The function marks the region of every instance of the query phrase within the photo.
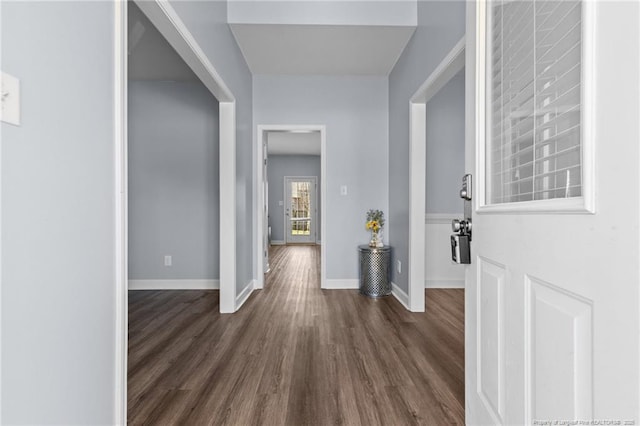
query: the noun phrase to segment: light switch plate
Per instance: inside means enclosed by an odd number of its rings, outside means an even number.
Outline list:
[[[341,195],[346,196],[348,193],[347,185],[341,185],[340,190]]]
[[[18,126],[21,124],[20,109],[20,81],[15,77],[9,74],[2,72],[0,76],[0,94],[1,98],[0,121],[1,121]]]

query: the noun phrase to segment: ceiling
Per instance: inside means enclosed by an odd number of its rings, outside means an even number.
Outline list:
[[[269,131],[267,134],[267,147],[268,155],[321,155],[321,137],[319,131],[305,132],[304,133],[288,131]]]
[[[332,75],[388,75],[398,59],[415,30],[413,26],[351,25],[293,25],[271,24],[240,24],[232,23],[230,27],[253,74]]]
[[[129,43],[128,70],[130,80],[182,81],[200,81],[184,61],[137,6],[132,1],[128,1],[128,39]]]
[[[313,75],[388,75],[414,32],[416,27],[403,25],[391,26],[377,25],[253,24],[231,23],[230,27],[249,67],[253,74]],[[181,81],[199,81],[197,77],[133,1],[128,1],[129,80]]]

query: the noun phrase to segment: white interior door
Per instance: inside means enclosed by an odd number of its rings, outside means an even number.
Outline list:
[[[639,156],[640,86],[640,2],[499,1],[467,3],[467,111],[466,172],[474,174],[471,263],[466,269],[466,418],[468,424],[551,424],[559,420],[588,421],[590,425],[594,419],[620,421],[612,424],[640,424],[639,338],[640,196]]]
[[[285,240],[287,244],[296,243],[305,243],[307,244],[316,242],[316,185],[317,177],[284,177],[286,199],[285,204]]]

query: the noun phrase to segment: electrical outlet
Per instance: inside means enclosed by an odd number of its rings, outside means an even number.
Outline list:
[[[0,75],[0,96],[1,100],[0,117],[0,121],[15,125],[19,127],[21,123],[20,112],[20,81],[15,77],[3,72]]]
[[[170,255],[165,255],[164,258],[164,266],[168,266],[166,267],[172,266],[172,256]]]
[[[397,273],[400,274],[402,273],[402,264],[400,260],[397,260]]]

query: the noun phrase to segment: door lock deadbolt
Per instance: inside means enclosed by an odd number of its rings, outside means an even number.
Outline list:
[[[463,264],[471,264],[470,245],[472,237],[471,209],[472,189],[472,178],[470,174],[465,174],[462,179],[462,187],[459,193],[460,197],[464,200],[465,219],[454,219],[452,222],[452,231],[455,233],[450,237],[451,243],[452,259],[454,263]]]
[[[459,193],[460,197],[466,201],[470,201],[472,198],[472,176],[471,174],[467,174],[463,176],[462,183],[462,187]]]

